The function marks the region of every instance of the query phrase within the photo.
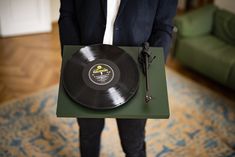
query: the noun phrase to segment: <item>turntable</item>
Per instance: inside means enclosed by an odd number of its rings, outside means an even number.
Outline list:
[[[102,45],[80,46],[64,46],[63,57],[61,72],[61,77],[57,107],[57,117],[64,117],[95,118],[169,118],[169,108],[167,94],[166,82],[164,64],[164,60],[162,48],[156,48],[150,47],[149,50],[157,58],[151,64],[149,71],[149,81],[151,84],[148,90],[151,94],[151,101],[146,103],[146,81],[138,60],[139,53],[142,51],[142,47],[119,47],[100,44]]]

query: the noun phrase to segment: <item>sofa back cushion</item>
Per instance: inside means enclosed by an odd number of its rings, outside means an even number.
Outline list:
[[[226,42],[230,44],[235,45],[235,14],[229,12],[225,10],[222,10],[218,9],[215,14],[214,25],[213,33],[219,38]]]
[[[207,5],[203,7],[192,11],[186,14],[179,16],[176,17],[174,23],[175,21],[175,24],[178,29],[178,33],[180,37],[194,37],[203,35],[207,35],[212,33],[213,24],[213,20],[214,14],[217,9],[218,8],[213,5]]]

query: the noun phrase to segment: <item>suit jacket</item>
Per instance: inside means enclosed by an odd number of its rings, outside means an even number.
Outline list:
[[[164,47],[165,58],[169,49],[171,38],[172,28],[173,30],[172,21],[176,13],[177,4],[178,0],[121,0],[121,2],[114,26],[113,45],[122,46],[139,46],[146,41],[150,42],[150,46]],[[107,0],[61,0],[60,14],[59,23],[60,37],[62,48],[64,44],[65,45],[88,45],[93,44],[102,43],[104,35],[106,24],[107,4]]]

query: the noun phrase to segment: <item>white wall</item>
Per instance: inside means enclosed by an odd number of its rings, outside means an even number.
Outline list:
[[[2,37],[6,37],[22,35],[38,33],[47,32],[51,31],[50,1],[46,0],[0,0],[0,32],[0,36]]]
[[[60,0],[50,0],[51,2],[51,18],[52,22],[57,22],[59,17],[59,12],[60,4]]]
[[[225,9],[234,13],[235,13],[235,0],[215,0],[215,5],[216,5],[221,8]]]

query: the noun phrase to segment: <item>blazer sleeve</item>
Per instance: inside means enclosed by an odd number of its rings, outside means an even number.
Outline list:
[[[176,13],[177,6],[178,2],[178,0],[159,0],[158,8],[156,13],[153,27],[152,32],[149,39],[150,46],[163,47],[165,60],[166,61],[167,56],[169,49],[171,41],[171,36],[173,28],[173,19]]]
[[[73,45],[80,44],[79,35],[78,22],[76,18],[74,0],[60,0],[61,4],[60,9],[60,15],[58,23],[59,24],[59,28],[61,47],[63,51],[63,45]]]

